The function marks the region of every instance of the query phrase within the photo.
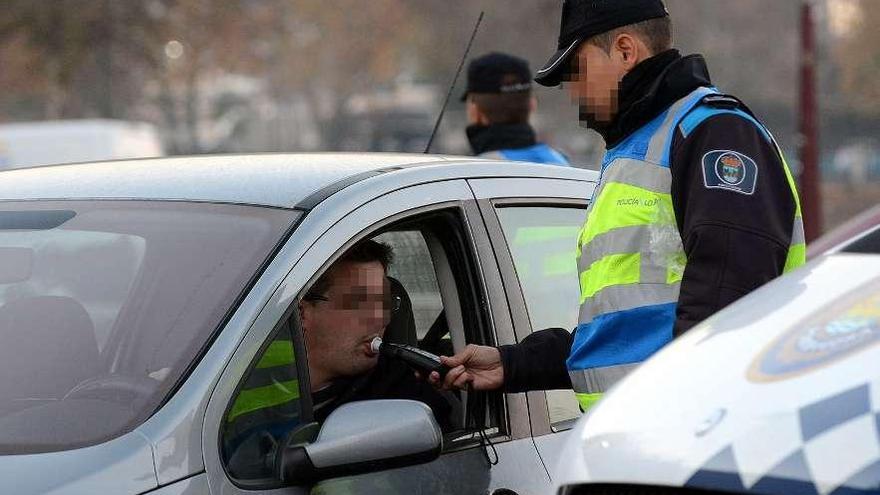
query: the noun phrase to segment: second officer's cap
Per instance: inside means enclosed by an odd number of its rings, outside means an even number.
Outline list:
[[[535,76],[535,82],[545,86],[555,86],[561,83],[564,71],[567,70],[572,56],[582,42],[594,36],[625,26],[652,19],[669,16],[668,12],[662,0],[564,0],[557,51]]]
[[[498,52],[492,52],[472,60],[468,66],[467,81],[467,88],[460,100],[465,101],[469,93],[499,94],[529,92],[531,88],[532,73],[526,60],[512,55]]]

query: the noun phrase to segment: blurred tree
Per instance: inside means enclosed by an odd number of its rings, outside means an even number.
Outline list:
[[[44,105],[42,109],[43,118],[59,118],[66,115],[72,104],[71,88],[77,72],[89,55],[89,46],[95,42],[95,32],[91,29],[100,17],[99,3],[73,0],[59,0],[50,4],[25,0],[8,0],[4,3],[3,14],[0,18],[0,41],[4,41],[3,59],[4,67],[8,61],[21,63],[22,55],[26,54],[34,57],[24,67],[18,78],[20,83],[36,83],[44,92]]]
[[[132,58],[144,61],[147,79],[157,90],[145,92],[148,96],[147,104],[151,103],[159,109],[172,153],[198,153],[205,150],[202,133],[203,120],[212,113],[203,94],[220,76],[252,66],[246,61],[249,47],[247,35],[246,0],[232,0],[220,2],[210,0],[153,0],[147,3],[150,22],[140,23],[140,32],[132,46]]]
[[[18,117],[55,119],[77,117],[142,118],[153,104],[160,109],[159,118],[171,139],[171,152],[200,151],[199,126],[199,86],[217,75],[247,66],[243,52],[250,47],[242,41],[244,20],[240,14],[247,0],[149,0],[142,2],[121,2],[113,0],[6,0],[0,22],[0,64],[15,73],[1,78],[4,90],[16,87],[29,89],[13,93],[6,91],[0,97],[0,107],[21,107],[15,103],[21,95],[31,93],[34,100],[43,102],[39,111],[24,113]]]
[[[369,92],[390,84],[405,70],[404,63],[407,54],[412,52],[413,39],[419,27],[412,22],[412,13],[403,0],[334,0],[332,9],[322,0],[276,0],[261,3],[255,10],[255,23],[262,31],[255,53],[261,54],[268,81],[277,102],[284,103],[298,97],[310,108],[309,114],[318,121],[324,148],[338,150],[345,135],[346,106],[353,95]]]
[[[880,114],[880,47],[880,32],[877,28],[880,23],[880,9],[877,9],[877,0],[857,0],[848,2],[837,8],[848,9],[839,13],[837,38],[833,50],[839,69],[838,84],[848,106],[858,113]]]
[[[666,0],[673,17],[676,43],[683,53],[703,53],[707,59],[714,81],[724,90],[740,96],[752,105],[771,107],[780,106],[793,107],[797,97],[798,39],[798,17],[800,2],[796,0],[778,1],[755,0],[717,1]]]
[[[38,70],[39,59],[23,33],[16,33],[7,37],[0,45],[0,89],[0,121],[5,120],[12,116],[32,114],[44,116],[44,96],[48,90],[48,81]]]
[[[353,96],[370,94],[401,81],[429,82],[443,96],[480,10],[487,13],[471,56],[498,49],[523,56],[537,69],[555,49],[561,0],[502,2],[495,0],[273,0],[4,0],[0,18],[0,119],[99,117],[147,120],[160,125],[171,153],[221,150],[224,134],[215,127],[233,128],[246,119],[266,121],[265,129],[254,126],[250,134],[278,134],[278,139],[258,141],[268,149],[287,150],[303,144],[289,136],[318,132],[314,147],[336,150],[345,138],[347,111]],[[677,43],[684,53],[704,52],[718,87],[742,97],[771,124],[784,144],[794,143],[794,113],[797,82],[797,10],[801,0],[700,0],[667,0],[675,25]],[[848,36],[835,37],[832,56],[823,70],[838,77],[834,84],[823,83],[825,104],[835,98],[848,99],[850,107],[864,111],[877,105],[877,36],[878,10],[871,6]],[[536,123],[540,132],[580,156],[590,156],[599,145],[596,137],[577,127],[576,113],[564,91],[537,89],[540,102]],[[463,138],[463,106],[454,100],[441,132]],[[878,0],[826,0],[868,5]],[[826,68],[839,62],[841,69],[835,72]]]

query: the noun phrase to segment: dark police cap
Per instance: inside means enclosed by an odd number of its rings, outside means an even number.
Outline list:
[[[468,93],[502,94],[507,93],[526,92],[531,90],[532,75],[527,61],[517,57],[503,53],[493,52],[472,60],[468,67],[466,92],[461,97],[462,101],[466,100]]]
[[[571,58],[582,42],[596,35],[608,32],[617,28],[656,18],[665,17],[669,15],[662,0],[564,0],[557,51],[535,76],[535,81],[544,86],[555,86],[561,83],[564,71],[568,68]]]

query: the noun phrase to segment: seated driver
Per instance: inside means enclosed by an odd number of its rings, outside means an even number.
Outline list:
[[[314,417],[315,422],[323,423],[332,411],[346,402],[375,399],[407,399],[421,401],[429,406],[444,432],[452,431],[456,399],[450,392],[438,391],[424,381],[419,381],[405,363],[377,356],[370,348],[372,338],[383,335],[400,304],[392,298],[387,269],[393,258],[390,246],[366,239],[350,249],[317,280],[298,304],[301,326],[307,352]],[[240,479],[255,479],[274,474],[273,455],[279,444],[301,423],[292,342],[279,337],[275,354],[267,351],[243,386],[227,417],[224,435],[224,456],[231,474]],[[401,312],[396,317],[401,318],[409,316]]]
[[[417,379],[412,371],[405,363],[378,355],[371,350],[371,340],[382,336],[393,315],[400,307],[400,300],[392,298],[387,272],[393,258],[391,246],[371,240],[364,240],[352,247],[316,281],[299,303],[300,319],[307,352],[314,416],[315,421],[322,423],[334,409],[347,402],[375,399],[408,399],[420,401],[430,406],[443,431],[451,430],[452,397],[444,395],[425,382]]]

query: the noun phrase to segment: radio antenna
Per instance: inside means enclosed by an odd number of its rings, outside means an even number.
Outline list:
[[[466,60],[484,16],[484,12],[481,11],[471,36],[448,91],[444,102],[431,134],[424,152],[425,154],[429,153],[433,142],[440,125],[453,92],[460,73]]]

